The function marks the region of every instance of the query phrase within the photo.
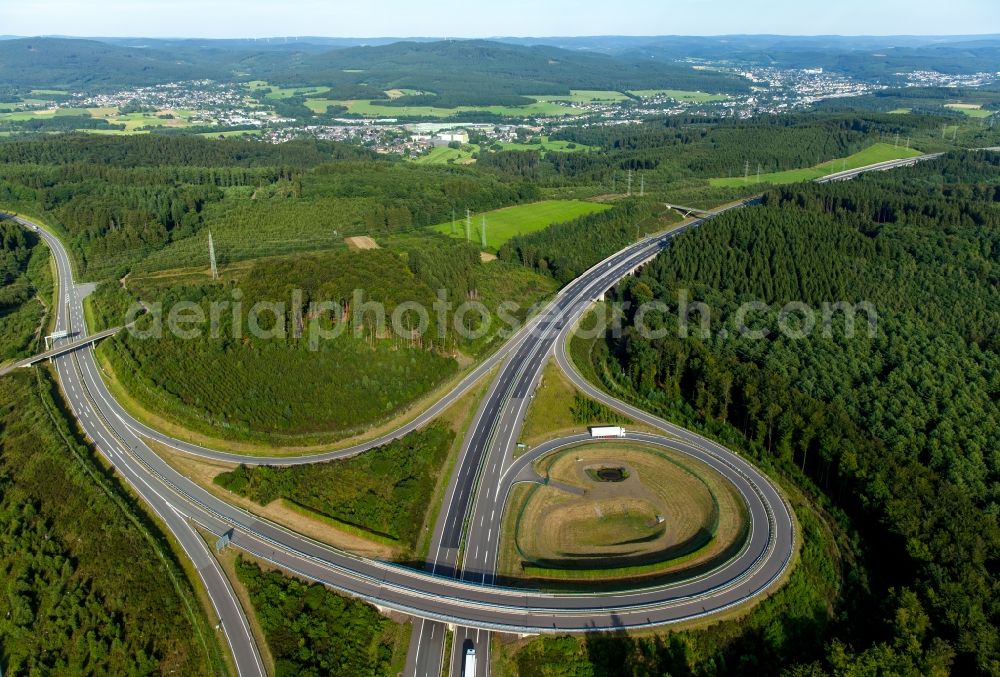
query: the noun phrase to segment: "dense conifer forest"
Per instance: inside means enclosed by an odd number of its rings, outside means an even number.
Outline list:
[[[66,418],[54,382],[47,373],[19,373],[0,378],[0,534],[0,573],[4,594],[0,596],[0,661],[6,674],[146,674],[175,672],[193,675],[218,674],[226,669],[216,637],[184,572],[161,532],[97,459]]]
[[[577,354],[609,388],[663,414],[743,447],[752,457],[830,498],[856,536],[860,568],[843,572],[845,589],[825,621],[801,639],[813,648],[793,661],[782,638],[765,630],[752,654],[777,660],[768,671],[802,675],[831,671],[841,674],[995,674],[1000,668],[1000,568],[1000,529],[998,525],[1000,360],[998,334],[1000,239],[1000,161],[995,154],[954,154],[942,161],[840,184],[795,186],[767,192],[762,206],[729,213],[684,236],[639,275],[618,287],[617,300],[633,302],[623,335],[577,346]],[[806,338],[792,338],[778,331],[779,309],[789,301],[802,301],[818,311],[824,302],[870,303],[877,311],[877,331],[869,335],[866,314],[860,314],[852,337],[840,313]],[[725,674],[757,674],[731,647],[718,646],[687,667],[691,674],[714,674],[712,666],[726,665]],[[710,336],[701,334],[701,306],[692,311],[688,337],[679,336],[679,293],[711,309]],[[765,339],[740,334],[734,314],[739,304],[760,301],[751,329],[773,329]],[[641,318],[647,327],[667,330],[662,338],[643,338],[636,329],[634,307],[656,299],[667,309]],[[664,647],[661,666],[669,666],[678,654]],[[616,656],[623,644],[607,648]]]

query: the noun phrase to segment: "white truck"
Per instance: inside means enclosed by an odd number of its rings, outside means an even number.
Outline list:
[[[475,648],[470,647],[466,649],[464,656],[464,661],[462,673],[462,677],[475,677],[476,673],[476,655]]]
[[[591,438],[624,438],[626,435],[626,431],[620,426],[590,426],[589,430]]]

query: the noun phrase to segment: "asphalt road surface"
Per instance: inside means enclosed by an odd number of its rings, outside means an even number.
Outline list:
[[[236,600],[200,538],[190,528],[194,523],[217,535],[231,533],[233,545],[263,559],[379,605],[421,617],[478,629],[517,632],[577,631],[647,626],[698,617],[745,602],[771,585],[788,563],[794,538],[788,509],[769,481],[744,460],[722,449],[708,460],[746,494],[755,521],[751,548],[727,567],[695,581],[612,595],[570,595],[504,588],[367,559],[340,552],[227,504],[172,469],[145,445],[118,413],[103,383],[89,346],[54,359],[66,397],[86,433],[110,462],[162,518],[197,565],[221,618],[242,674],[259,673],[259,658]],[[669,238],[660,236],[641,242],[589,271],[556,299],[557,309],[574,309],[589,302],[589,294],[657,253]],[[60,280],[59,328],[83,332],[81,298],[72,282],[68,256],[58,241],[44,234],[56,257]],[[550,350],[554,337],[568,326],[569,315],[556,313],[541,323],[548,327],[512,360],[520,367],[538,367],[538,352]],[[484,403],[484,421],[494,415],[490,403],[506,404],[496,398],[523,399],[527,392],[523,384],[528,369],[517,368],[508,380],[498,379]],[[454,485],[470,490],[454,492],[449,501],[468,502],[477,471]],[[455,529],[444,530],[441,543],[455,545]],[[475,467],[474,454],[482,445],[466,448],[468,465]],[[476,425],[469,434],[482,437],[484,428]]]
[[[645,239],[606,259],[567,286],[541,314],[437,403],[397,430],[363,444],[304,457],[266,457],[231,454],[175,440],[136,421],[110,396],[88,345],[53,359],[64,395],[79,423],[104,457],[161,518],[195,564],[218,615],[242,676],[262,674],[261,661],[238,600],[193,525],[217,535],[230,534],[234,546],[286,569],[387,608],[417,616],[407,674],[440,674],[446,623],[456,628],[453,669],[468,641],[476,647],[480,675],[488,670],[489,632],[495,630],[524,633],[563,632],[645,627],[702,617],[743,603],[768,590],[787,569],[796,538],[790,512],[772,483],[745,460],[712,441],[609,397],[582,378],[567,358],[565,342],[576,321],[598,295],[663,249],[678,231]],[[523,417],[547,357],[553,354],[579,390],[629,416],[663,431],[663,435],[631,435],[647,443],[665,445],[703,460],[729,479],[745,499],[753,527],[743,550],[731,560],[696,579],[621,593],[555,594],[493,586],[500,524],[508,491],[525,463],[562,445],[584,442],[582,436],[549,442],[513,463],[510,452],[520,433]],[[283,465],[317,462],[352,455],[387,442],[429,422],[498,364],[499,370],[470,427],[435,530],[428,572],[342,553],[227,504],[173,470],[145,445],[144,436],[188,453],[225,461]],[[57,310],[57,329],[74,333],[73,341],[86,335],[80,291],[73,281],[70,261],[60,241],[42,231],[57,261],[60,299]],[[830,176],[824,180],[848,179],[870,169],[890,169],[933,157],[888,162]]]
[[[103,456],[160,517],[194,563],[218,615],[241,675],[263,674],[260,658],[237,598],[193,524],[217,535],[230,534],[232,544],[252,555],[380,606],[415,615],[422,665],[440,670],[445,624],[455,625],[456,663],[465,642],[474,642],[483,675],[488,668],[489,630],[521,633],[566,632],[648,627],[703,617],[744,603],[767,591],[783,574],[794,551],[795,535],[790,511],[771,481],[738,455],[711,441],[612,398],[585,382],[565,356],[565,338],[596,296],[663,249],[678,232],[701,223],[696,221],[681,229],[640,241],[593,267],[565,288],[541,314],[440,401],[403,427],[371,442],[310,456],[269,458],[231,454],[175,440],[136,421],[110,396],[88,345],[53,359],[66,400],[83,428]],[[752,526],[745,548],[730,561],[693,580],[621,592],[584,594],[552,593],[493,586],[503,502],[516,475],[509,453],[520,432],[524,413],[547,357],[553,354],[580,390],[631,417],[664,431],[665,435],[634,435],[646,443],[667,445],[711,465],[731,482],[745,499]],[[420,571],[340,552],[227,504],[172,469],[147,446],[140,435],[193,454],[226,461],[285,465],[341,458],[377,446],[429,422],[497,364],[500,369],[470,428],[433,537],[430,571]],[[73,281],[70,261],[60,241],[41,230],[57,261],[60,299],[56,329],[72,331],[75,339],[86,335],[81,295]],[[549,445],[580,442],[572,437]]]

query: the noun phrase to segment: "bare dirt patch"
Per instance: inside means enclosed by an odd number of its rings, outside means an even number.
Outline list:
[[[379,245],[369,236],[352,236],[344,238],[345,243],[349,249],[354,251],[379,249]]]

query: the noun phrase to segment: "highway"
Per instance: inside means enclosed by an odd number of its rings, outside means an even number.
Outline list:
[[[263,457],[232,454],[175,440],[136,421],[116,402],[103,382],[90,344],[53,358],[65,398],[86,434],[106,459],[164,523],[194,563],[218,615],[241,675],[263,674],[259,655],[236,596],[193,525],[217,535],[230,534],[233,546],[283,568],[386,608],[415,616],[416,659],[432,674],[440,668],[445,624],[456,626],[454,660],[466,640],[474,641],[484,674],[488,670],[488,631],[523,633],[563,632],[650,627],[703,617],[744,603],[766,592],[784,573],[794,552],[795,536],[790,510],[770,480],[738,455],[717,444],[608,396],[582,379],[566,356],[566,340],[579,318],[599,295],[664,249],[676,234],[703,222],[699,219],[672,232],[641,240],[594,266],[563,289],[542,313],[431,408],[400,429],[363,444],[304,457]],[[593,398],[665,433],[640,437],[645,443],[666,445],[706,462],[733,483],[746,502],[753,526],[744,549],[728,562],[697,579],[617,593],[553,593],[493,586],[500,523],[506,498],[519,466],[510,459],[530,398],[547,358],[553,354],[577,387]],[[359,453],[423,425],[456,400],[493,367],[500,367],[470,426],[433,537],[429,572],[340,552],[226,503],[175,471],[145,444],[142,435],[186,452],[223,461],[283,465],[317,462]],[[43,230],[39,232],[55,255],[61,299],[57,309],[57,328],[86,337],[81,296],[73,280],[70,259],[59,240]],[[572,438],[548,444],[557,445],[581,441]]]
[[[643,239],[597,264],[564,288],[539,315],[435,404],[398,429],[365,443],[306,456],[271,457],[234,454],[173,439],[138,422],[114,400],[102,379],[89,344],[53,358],[65,398],[83,429],[104,456],[162,520],[194,562],[218,614],[241,675],[262,674],[260,657],[234,593],[193,525],[217,535],[230,534],[233,546],[287,570],[368,601],[416,617],[407,674],[440,674],[446,625],[456,628],[452,669],[458,667],[464,643],[474,643],[482,675],[488,672],[489,632],[538,633],[650,627],[699,618],[742,604],[766,592],[781,578],[791,560],[796,538],[790,510],[770,480],[738,455],[712,441],[613,398],[583,379],[566,354],[566,341],[581,316],[603,292],[664,249],[675,235],[704,222],[701,218],[671,232]],[[551,354],[581,392],[663,433],[659,435],[631,433],[629,437],[694,456],[727,477],[744,499],[753,525],[743,550],[716,569],[689,581],[615,593],[554,593],[494,586],[499,533],[508,492],[527,463],[561,446],[586,442],[582,435],[547,442],[514,462],[511,453],[542,369]],[[469,428],[434,531],[427,572],[367,559],[333,549],[224,502],[173,470],[143,442],[144,436],[190,454],[223,461],[279,465],[310,463],[349,456],[380,445],[424,425],[457,400],[494,367],[500,367]],[[69,257],[58,239],[41,230],[56,259],[61,300],[57,312],[57,328],[85,338],[81,296],[73,281]],[[824,177],[819,182],[850,179],[866,171],[890,169],[936,158],[938,154],[881,163]]]
[[[815,183],[826,183],[830,182],[850,180],[864,173],[874,171],[884,171],[896,168],[908,166],[912,166],[920,162],[937,159],[944,155],[944,153],[935,153],[933,154],[926,154],[909,158],[886,161],[854,169],[838,172],[816,179]]]
[[[105,338],[121,331],[122,327],[116,327],[81,338],[74,336],[66,337],[74,340],[60,341],[55,347],[38,354],[12,363],[0,369],[0,376],[19,368],[27,368],[37,363],[77,349],[86,345],[93,344]]]
[[[502,522],[511,476],[508,469],[530,400],[549,356],[556,345],[597,298],[630,271],[654,257],[679,233],[697,226],[718,213],[757,202],[753,199],[743,203],[737,203],[657,237],[649,238],[604,260],[572,282],[540,316],[528,340],[523,343],[498,376],[478,412],[464,444],[458,472],[453,478],[432,541],[432,570],[444,575],[459,575],[465,580],[488,585],[494,581]],[[410,641],[419,649],[411,653],[407,674],[432,675],[440,672],[440,666],[427,662],[441,651],[442,633],[433,625],[423,624]],[[472,628],[457,628],[453,645],[452,671],[459,669],[460,647],[471,641],[477,649],[478,672],[488,669],[489,637]],[[464,535],[464,557],[459,568],[455,566]],[[611,399],[602,394],[601,400]]]
[[[65,249],[56,237],[39,227],[35,229],[51,250],[57,265],[58,302],[56,306],[56,332],[66,331],[70,335],[55,341],[53,360],[65,400],[84,431],[104,458],[111,464],[136,493],[140,495],[166,527],[192,562],[215,609],[218,621],[231,649],[240,675],[265,675],[258,650],[248,626],[245,614],[228,580],[202,538],[165,495],[156,491],[146,479],[144,470],[126,461],[122,439],[114,436],[114,431],[100,424],[101,414],[95,409],[81,378],[77,353],[84,348],[92,359],[92,346],[81,339],[87,338],[87,329],[83,318],[82,295],[73,280],[71,262]],[[29,227],[34,225],[18,217],[17,222]],[[59,352],[59,348],[66,348],[68,352]]]
[[[698,450],[746,494],[756,521],[751,546],[727,566],[699,580],[618,594],[571,595],[504,588],[358,557],[330,548],[227,504],[172,469],[136,435],[128,419],[120,417],[99,375],[90,346],[54,358],[63,391],[82,427],[108,461],[160,517],[194,561],[220,617],[241,674],[260,674],[259,657],[237,600],[201,539],[191,528],[195,524],[217,535],[231,533],[233,546],[299,574],[388,608],[423,618],[473,628],[514,632],[580,631],[656,625],[698,617],[740,604],[771,586],[789,562],[794,540],[789,512],[769,481],[743,460],[724,450],[719,454]],[[669,240],[669,234],[644,240],[595,267],[561,293],[536,324],[543,329],[526,334],[514,357],[505,363],[484,402],[480,424],[469,429],[472,437],[489,440],[490,420],[502,409],[509,416],[511,399],[521,412],[528,394],[527,375],[539,366],[571,316],[590,302],[590,295],[656,254]],[[73,284],[69,258],[58,239],[43,233],[56,258],[61,293],[57,329],[84,332],[81,297]],[[486,446],[482,443],[469,446],[455,485],[469,490],[453,492],[449,502],[457,516],[470,498],[477,473],[475,458]],[[452,552],[462,528],[442,529],[441,547]]]

